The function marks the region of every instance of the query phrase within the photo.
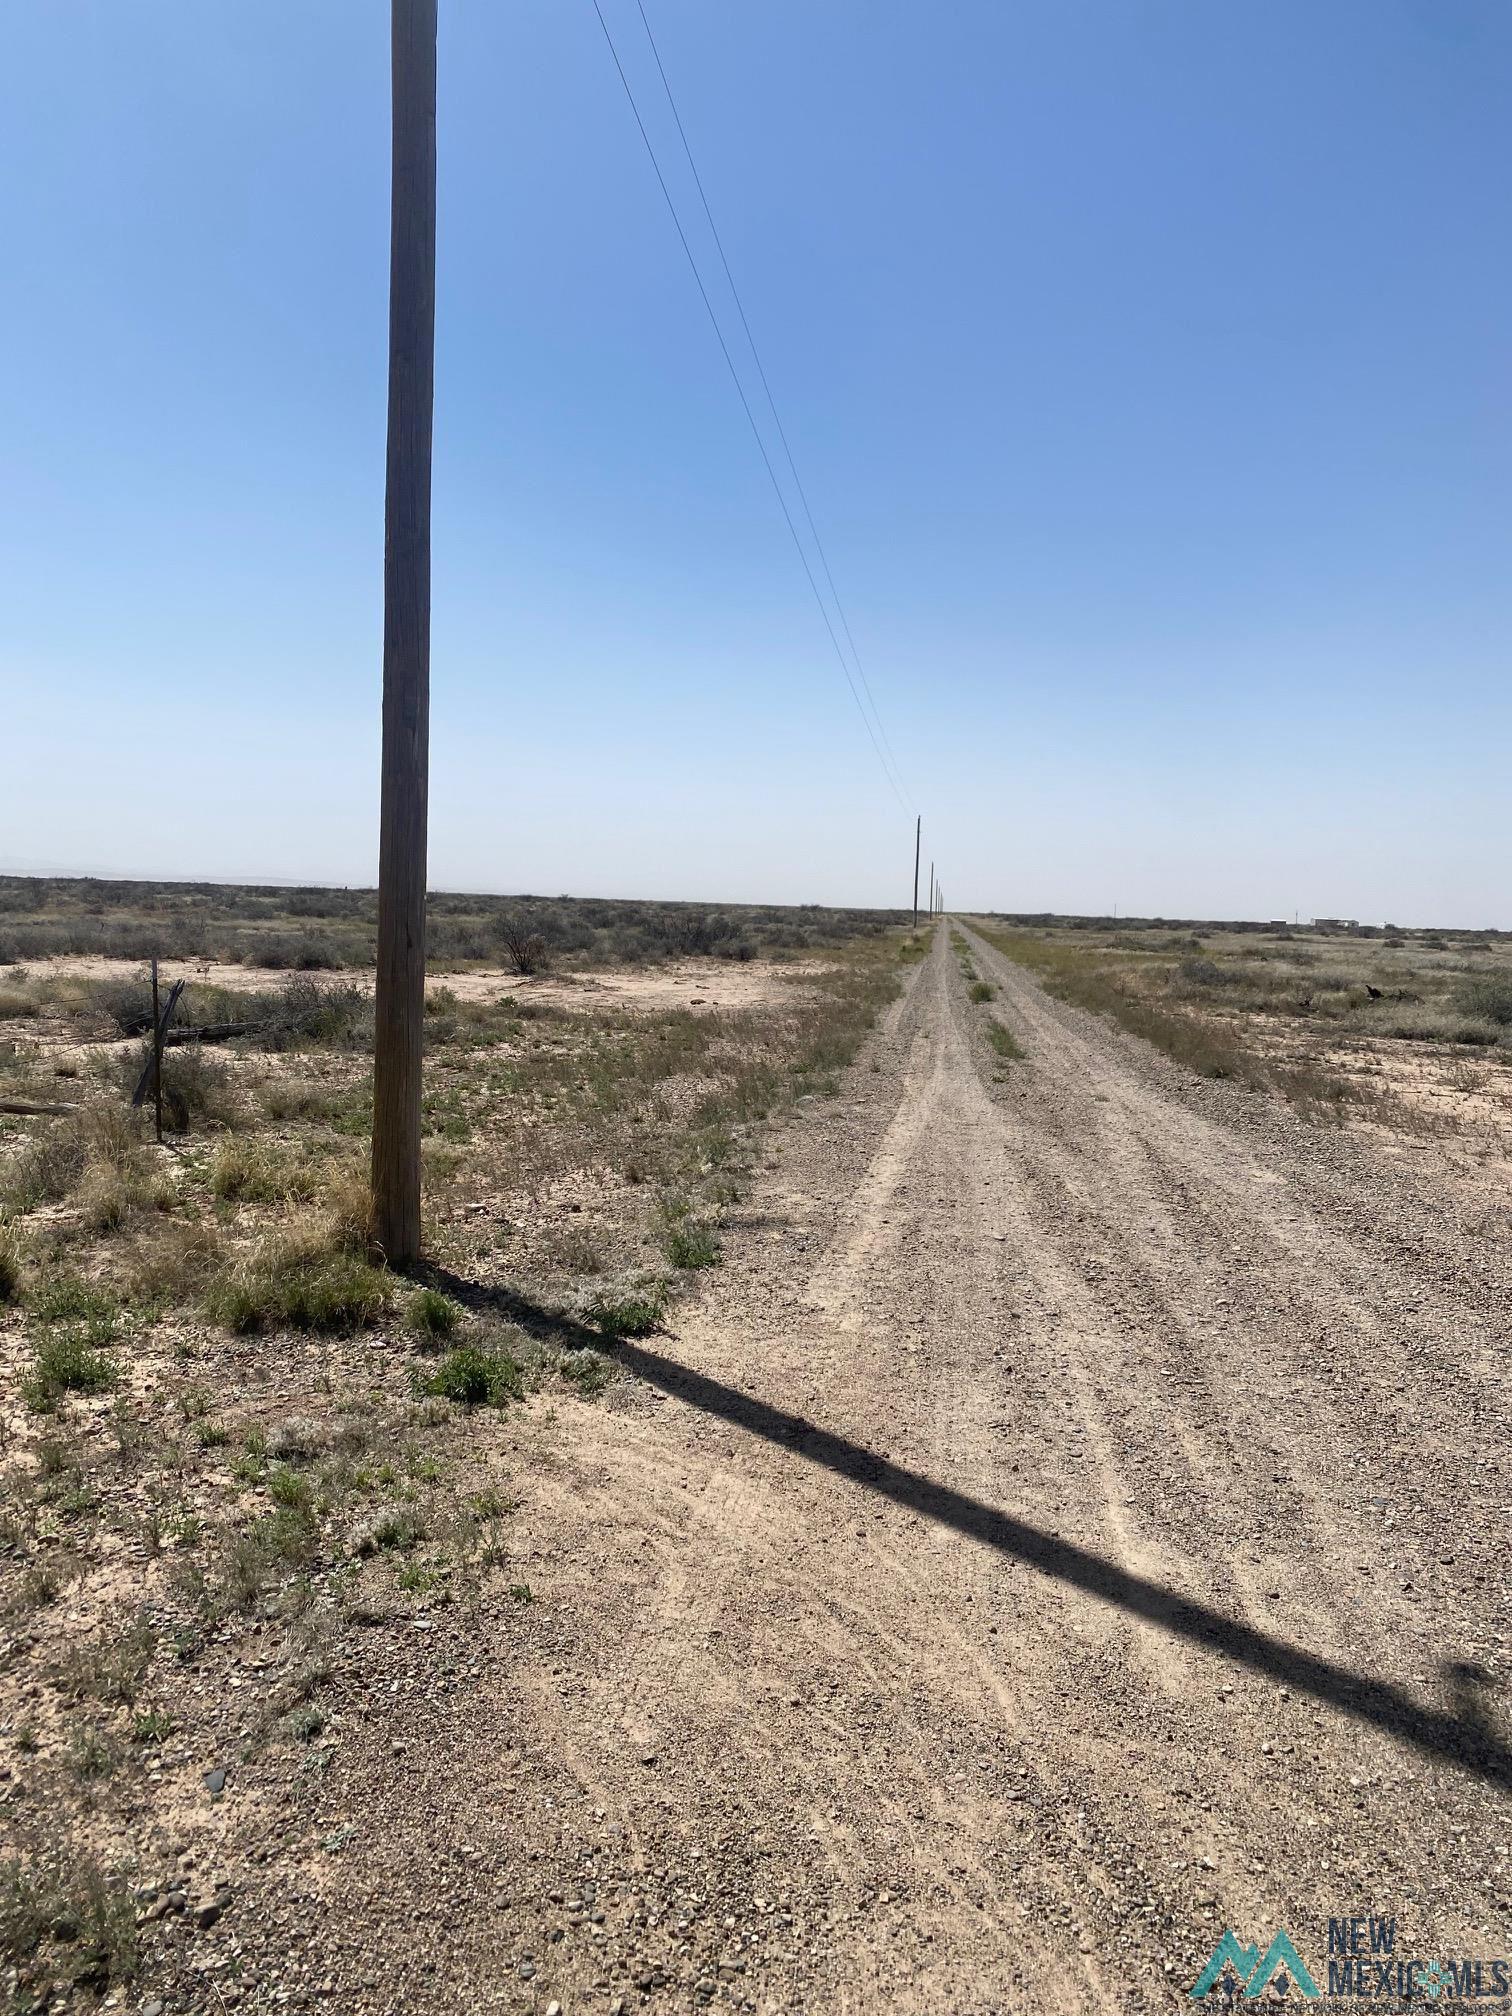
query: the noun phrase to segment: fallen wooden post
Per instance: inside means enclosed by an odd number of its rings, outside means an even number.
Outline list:
[[[279,1025],[269,1022],[236,1022],[196,1026],[179,1026],[166,1031],[163,1039],[165,1046],[170,1047],[193,1042],[211,1042],[227,1040],[269,1029]]]

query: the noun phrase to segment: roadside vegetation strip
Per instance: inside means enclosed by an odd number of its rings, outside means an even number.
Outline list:
[[[1313,1117],[1340,1119],[1346,1106],[1381,1125],[1419,1133],[1453,1131],[1454,1123],[1397,1095],[1382,1080],[1382,1060],[1413,1047],[1419,1064],[1439,1058],[1446,1090],[1496,1095],[1496,1084],[1482,1075],[1469,1084],[1452,1058],[1512,1061],[1512,937],[1505,935],[1310,932],[1286,927],[1137,927],[977,927],[994,948],[1034,973],[1048,992],[1111,1019],[1201,1076],[1227,1079],[1276,1094]]]
[[[35,1023],[30,1075],[46,1072],[48,1056],[68,1057],[79,1110],[8,1122],[0,1144],[0,1304],[17,1293],[25,1270],[44,1276],[82,1253],[126,1302],[199,1307],[239,1332],[289,1327],[339,1331],[377,1321],[387,1303],[368,1256],[362,1144],[372,1111],[367,1004],[342,983],[309,982],[298,1015],[256,1025],[215,1052],[179,1051],[166,1060],[181,1151],[170,1158],[153,1152],[124,1096],[136,1067],[121,1068],[119,1048],[100,1044],[79,1063],[79,1030],[92,1027],[102,1004],[66,989]],[[698,1270],[717,1257],[716,1215],[733,1197],[745,1134],[794,1100],[832,1093],[878,1009],[899,987],[898,941],[890,937],[836,950],[822,968],[779,983],[772,1002],[731,1012],[618,1008],[576,1013],[526,1000],[462,1001],[439,989],[428,1002],[425,1132],[433,1243],[450,1262],[479,1258],[467,1236],[468,1198],[516,1196],[597,1168],[643,1199],[629,1244],[664,1243],[674,1267]],[[530,1258],[536,1276],[602,1274],[610,1261],[585,1222]]]
[[[1258,1087],[1270,1083],[1261,1065],[1228,1030],[1210,1027],[1197,1016],[1155,1000],[1129,986],[1126,975],[1113,962],[1082,945],[983,930],[984,939],[1007,957],[1031,970],[1051,994],[1111,1019],[1203,1077],[1232,1079]]]
[[[1091,968],[1125,994],[1231,1021],[1251,1016],[1278,1030],[1301,1025],[1325,1034],[1512,1050],[1512,933],[1420,931],[1409,934],[1386,926],[1342,932],[1285,926],[1157,925],[1126,921],[1117,925],[1055,924],[1031,928],[990,922],[979,927],[984,937],[1030,968],[1073,984]]]

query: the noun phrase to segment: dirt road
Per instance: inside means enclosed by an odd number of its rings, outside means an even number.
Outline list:
[[[1512,1256],[1415,1175],[1254,1095],[1201,1083],[1041,991],[974,937],[973,958],[1001,996],[972,1005],[944,932],[834,1102],[814,1102],[779,1132],[705,1293],[647,1348],[629,1345],[615,1403],[520,1425],[513,1576],[532,1593],[473,1627],[374,1630],[362,1665],[343,1674],[345,1737],[323,1795],[328,1819],[383,1812],[318,1865],[288,1876],[288,1922],[267,1924],[301,1992],[336,1976],[349,2006],[593,2010],[730,2006],[759,2011],[1140,2011],[1177,2008],[1224,1927],[1263,1945],[1283,1926],[1326,1988],[1328,1918],[1395,1917],[1398,1957],[1504,1957],[1512,1948],[1508,1877],[1506,1409]],[[989,1014],[1009,1024],[1028,1057],[1002,1066],[985,1039]]]

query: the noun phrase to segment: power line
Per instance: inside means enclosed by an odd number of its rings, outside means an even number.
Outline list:
[[[677,130],[763,389],[806,520],[848,644],[896,779],[903,785],[902,773],[868,680],[784,426],[685,129],[643,1],[636,2]]]
[[[904,811],[911,809],[891,769],[865,707],[820,590],[722,330],[599,1],[593,0],[595,12],[671,217],[784,518],[847,683],[888,782]]]

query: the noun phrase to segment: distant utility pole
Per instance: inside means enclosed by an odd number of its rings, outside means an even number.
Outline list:
[[[913,929],[917,931],[918,889],[920,858],[921,824],[921,813],[916,820],[916,847],[913,886]]]
[[[421,1236],[421,1081],[425,970],[430,620],[430,537],[435,301],[437,0],[391,0],[392,158],[381,786],[372,1174],[375,1239],[391,1266],[406,1266],[418,1256]]]
[[[935,876],[934,863],[930,863],[930,913],[931,919],[935,913]]]

